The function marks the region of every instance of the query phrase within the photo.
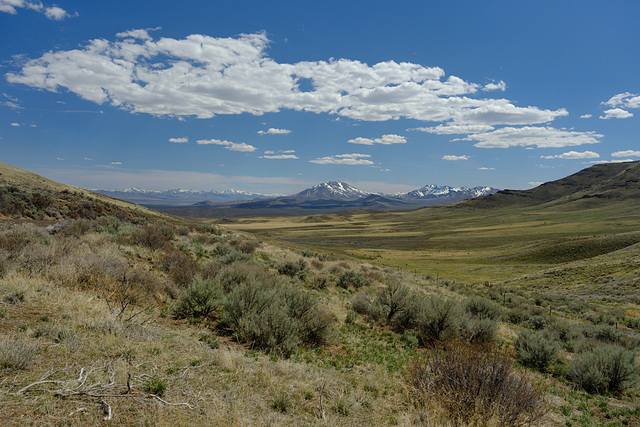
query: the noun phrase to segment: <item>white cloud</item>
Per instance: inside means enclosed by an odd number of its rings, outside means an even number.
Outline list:
[[[260,158],[269,159],[285,160],[292,159],[299,159],[296,155],[292,154],[283,154],[267,155],[265,154],[264,156],[260,156]]]
[[[122,162],[116,161],[117,162],[112,162],[109,164],[114,165],[122,165]]]
[[[477,124],[459,124],[447,123],[432,127],[422,127],[410,129],[413,130],[430,133],[447,135],[452,134],[466,134],[487,132],[495,129],[493,126]]]
[[[106,103],[131,112],[165,116],[210,118],[215,115],[248,113],[258,115],[284,109],[330,114],[359,120],[380,121],[402,118],[440,122],[453,120],[456,124],[521,125],[546,123],[568,114],[565,108],[553,111],[532,106],[518,107],[508,100],[495,98],[477,99],[472,96],[484,88],[501,89],[501,82],[483,86],[452,76],[447,77],[441,68],[403,62],[388,61],[370,65],[351,59],[278,63],[267,55],[269,41],[265,33],[243,34],[235,38],[218,38],[194,34],[183,39],[163,38],[154,41],[145,30],[131,30],[121,34],[129,37],[116,41],[101,39],[90,40],[83,48],[47,52],[38,58],[27,61],[18,72],[5,74],[8,81],[54,92],[65,89],[87,100],[100,104]],[[306,90],[305,82],[310,83],[311,90]]]
[[[296,150],[280,150],[276,152],[269,150],[265,151],[264,155],[259,158],[271,159],[284,160],[295,159],[299,158],[294,154]]]
[[[454,161],[464,160],[468,160],[470,158],[466,155],[457,156],[455,155],[446,155],[442,157],[443,160]]]
[[[37,11],[45,14],[46,17],[53,20],[61,20],[66,18],[78,16],[78,13],[70,14],[65,10],[57,6],[46,7],[38,1],[24,0],[0,0],[0,12],[3,12],[11,14],[17,14],[17,8],[25,8]]]
[[[640,95],[626,92],[614,96],[607,101],[603,102],[603,104],[608,105],[612,107],[623,107],[629,109],[640,108]]]
[[[189,141],[188,137],[181,137],[177,138],[171,138],[170,137],[169,142],[176,143],[188,143]]]
[[[505,91],[507,86],[505,82],[501,80],[501,81],[497,82],[499,83],[493,82],[485,85],[483,89],[485,91],[491,91],[496,90]]]
[[[352,165],[372,165],[375,163],[373,161],[366,159],[371,157],[370,155],[354,153],[352,154],[346,154],[330,156],[315,159],[310,161],[311,163],[322,164]]]
[[[528,182],[528,184],[534,187],[536,187],[543,184],[545,182]]]
[[[541,158],[546,159],[587,159],[598,158],[601,156],[597,153],[592,151],[577,152],[575,151],[569,151],[559,155],[541,156]]]
[[[558,148],[588,144],[600,143],[598,139],[604,136],[591,131],[587,132],[580,132],[563,130],[550,127],[524,126],[520,128],[506,127],[489,132],[471,135],[457,140],[472,141],[478,141],[474,146],[480,148],[498,148],[517,147]]]
[[[270,128],[266,131],[261,130],[257,132],[258,134],[263,135],[267,134],[274,135],[288,134],[291,133],[291,130],[285,129]]]
[[[161,29],[161,27],[155,27],[157,28],[139,29],[133,29],[128,31],[117,33],[115,37],[126,38],[131,38],[143,40],[150,40],[153,38],[149,35],[149,31],[153,31]]]
[[[50,19],[57,20],[62,20],[70,17],[77,16],[77,13],[74,15],[69,14],[67,11],[59,7],[55,6],[53,7],[49,7],[45,8],[45,16]]]
[[[257,150],[257,148],[251,145],[244,143],[236,143],[224,140],[211,139],[209,140],[198,140],[196,144],[203,145],[208,145],[210,144],[223,146],[227,149],[231,151],[246,152],[253,152]]]
[[[495,170],[495,168],[489,167],[479,167],[478,170]]]
[[[629,118],[633,116],[633,114],[627,111],[620,108],[612,108],[614,109],[605,110],[604,112],[604,116],[601,116],[598,118],[603,119],[610,119],[614,118],[619,119]]]
[[[378,138],[372,139],[360,137],[347,141],[348,143],[364,145],[370,145],[379,144],[383,145],[402,144],[406,143],[406,137],[393,134],[388,134]]]
[[[640,151],[628,150],[624,150],[626,151],[618,151],[611,154],[612,157],[640,157]]]
[[[585,114],[583,115],[582,115],[578,118],[585,119],[592,118],[592,114]]]
[[[10,124],[12,125],[10,126],[16,127],[20,127],[21,125],[21,124],[14,122]]]

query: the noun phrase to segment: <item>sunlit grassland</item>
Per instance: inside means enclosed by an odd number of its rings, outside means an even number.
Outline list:
[[[590,208],[561,205],[557,206],[513,207],[494,209],[471,209],[456,205],[422,209],[409,212],[378,213],[358,212],[299,217],[241,218],[226,225],[230,228],[254,233],[286,242],[315,248],[326,252],[370,260],[381,265],[405,269],[420,275],[430,275],[469,282],[502,281],[519,279],[564,263],[594,257],[635,244],[638,236],[632,233],[640,230],[640,203],[627,203],[600,204]]]

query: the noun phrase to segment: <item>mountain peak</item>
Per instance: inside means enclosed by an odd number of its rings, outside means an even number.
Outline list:
[[[343,181],[328,181],[316,185],[297,194],[296,196],[305,199],[321,199],[344,200],[354,200],[361,199],[370,195],[371,193],[359,189]]]

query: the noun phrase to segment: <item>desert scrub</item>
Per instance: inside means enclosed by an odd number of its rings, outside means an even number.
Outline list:
[[[638,377],[635,361],[635,354],[617,345],[600,345],[590,351],[577,355],[569,366],[567,377],[579,387],[590,393],[611,393],[618,394],[636,385]]]
[[[449,351],[433,350],[416,360],[406,376],[406,381],[416,406],[429,410],[440,407],[445,412],[447,420],[455,425],[489,425],[493,424],[511,426],[534,424],[541,421],[546,412],[542,394],[538,387],[527,378],[525,372],[516,370],[508,357],[494,352],[485,353],[472,346],[457,346]]]

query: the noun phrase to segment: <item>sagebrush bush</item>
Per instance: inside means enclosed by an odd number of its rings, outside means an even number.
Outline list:
[[[341,272],[337,282],[337,286],[346,289],[359,289],[366,286],[370,286],[370,282],[365,276],[362,272],[357,272],[349,269]]]
[[[329,338],[332,321],[328,314],[322,311],[310,294],[304,293],[296,288],[275,283],[262,283],[257,280],[243,283],[233,289],[224,299],[224,323],[229,326],[240,341],[250,343],[252,347],[288,357],[301,345],[316,346],[325,344]]]
[[[497,323],[495,320],[485,317],[481,318],[471,318],[463,319],[460,324],[459,334],[461,339],[468,344],[477,345],[489,345],[495,343],[497,336]]]
[[[238,261],[222,267],[216,276],[216,280],[220,283],[223,288],[225,293],[231,292],[234,288],[243,283],[259,280],[264,281],[266,280],[273,281],[272,275],[267,272],[258,264],[251,262]]]
[[[213,280],[204,280],[196,279],[192,284],[181,293],[179,302],[173,311],[174,317],[179,318],[206,318],[217,309],[222,295],[221,288],[219,284]]]
[[[417,308],[416,323],[417,334],[422,344],[426,346],[434,346],[440,342],[455,338],[457,334],[460,320],[460,314],[456,300],[436,295],[433,295]]]
[[[470,315],[477,318],[482,319],[487,318],[485,319],[497,320],[502,316],[503,310],[501,306],[495,302],[485,298],[479,297],[472,297],[467,300],[464,305],[464,311]]]
[[[598,341],[606,343],[615,344],[620,344],[623,338],[623,334],[613,326],[606,324],[600,324],[596,325],[584,325],[582,329],[582,333],[585,338],[589,338]]]
[[[526,377],[524,372],[515,370],[512,363],[508,357],[494,352],[485,353],[472,346],[460,345],[446,351],[429,351],[424,357],[416,360],[406,377],[412,397],[418,406],[428,408],[439,407],[443,409],[454,425],[488,425],[492,423],[500,425],[513,426],[533,424],[540,421],[546,412],[543,395],[537,386]]]
[[[397,280],[393,279],[390,279],[387,285],[378,292],[377,300],[383,308],[386,315],[386,319],[387,323],[391,323],[392,319],[399,315],[410,306],[410,290],[404,285]]]
[[[635,363],[635,354],[617,345],[600,345],[590,351],[577,355],[571,363],[568,370],[568,378],[579,387],[590,393],[603,393],[607,392],[617,394],[630,388],[637,384],[638,376],[637,367]]]
[[[277,267],[279,274],[297,278],[304,281],[307,277],[309,273],[307,264],[304,259],[301,258],[296,261],[286,261],[282,264]]]
[[[557,355],[559,349],[557,343],[541,332],[534,333],[525,330],[520,333],[514,344],[517,352],[518,358],[523,365],[535,368],[542,371],[546,370],[556,359]]]

